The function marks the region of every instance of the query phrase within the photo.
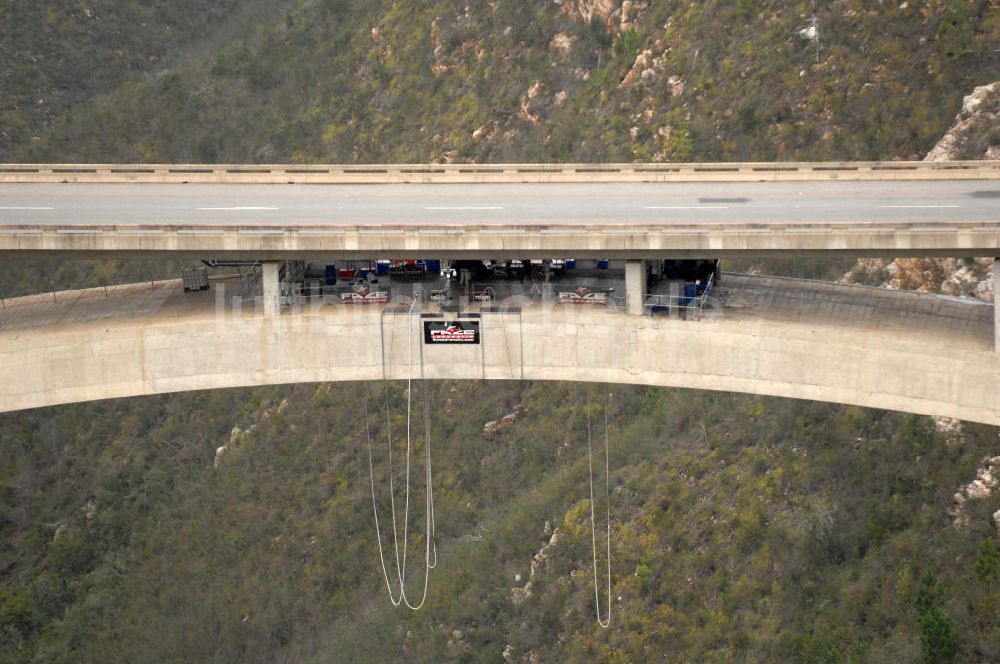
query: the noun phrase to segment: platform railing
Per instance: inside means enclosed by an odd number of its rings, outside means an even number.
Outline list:
[[[703,288],[699,283],[695,285],[696,291],[694,295],[653,294],[647,295],[644,304],[644,313],[652,315],[660,313],[671,315],[675,312],[684,314],[686,318],[696,319],[700,317],[705,308],[714,283],[714,274],[709,276]]]

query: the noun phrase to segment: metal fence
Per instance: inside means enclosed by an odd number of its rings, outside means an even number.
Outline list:
[[[698,319],[702,314],[705,308],[714,283],[714,275],[710,275],[706,282],[703,286],[697,283],[689,285],[694,287],[694,293],[670,294],[652,294],[647,296],[644,303],[644,313],[651,315],[683,316],[687,318]]]

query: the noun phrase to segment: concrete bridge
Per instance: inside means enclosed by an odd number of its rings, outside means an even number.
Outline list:
[[[745,164],[260,166],[68,165],[0,165],[0,257],[164,255],[279,260],[307,255],[337,259],[403,258],[498,259],[555,257],[647,259],[838,255],[865,256],[1000,256],[1000,162],[910,163],[836,163]],[[629,268],[627,289],[634,313],[641,313],[643,265],[635,263]],[[265,274],[265,294],[270,300],[277,289],[275,269]]]
[[[407,305],[390,309],[315,304],[268,316],[261,310],[234,308],[221,281],[208,292],[184,293],[177,281],[90,290],[8,300],[0,319],[0,412],[80,401],[193,390],[299,382],[379,380],[383,378],[575,380],[720,390],[818,400],[1000,424],[1000,355],[993,352],[992,306],[923,294],[795,280],[727,275],[718,296],[728,303],[717,316],[706,315],[699,321],[630,316],[614,309],[554,306],[502,311],[474,310],[464,314],[438,314],[428,308],[410,315]],[[479,344],[425,344],[422,327],[425,322],[459,318],[479,323]]]
[[[62,310],[46,312],[27,301],[13,303],[0,317],[0,410],[160,392],[290,382],[402,378],[420,369],[430,378],[591,380],[741,391],[895,409],[1000,424],[996,385],[1000,324],[994,307],[952,310],[941,301],[896,299],[857,290],[836,295],[850,309],[852,299],[881,302],[853,319],[815,311],[786,316],[735,311],[694,323],[591,310],[531,309],[515,314],[478,311],[482,344],[429,347],[416,338],[420,318],[328,306],[280,313],[277,261],[293,258],[624,258],[627,312],[643,314],[647,259],[824,256],[1000,256],[1000,162],[755,164],[493,165],[488,166],[0,165],[0,258],[166,256],[263,259],[261,311],[250,314],[174,292],[149,311],[130,298],[78,318]],[[418,367],[410,353],[424,351]]]

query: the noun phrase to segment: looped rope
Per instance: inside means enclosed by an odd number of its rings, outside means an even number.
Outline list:
[[[422,355],[421,359],[420,378],[424,385],[425,439],[426,470],[425,475],[426,487],[425,512],[426,516],[425,575],[421,600],[414,606],[406,596],[405,582],[408,547],[408,523],[410,495],[412,384],[412,336],[410,332],[413,310],[417,303],[414,299],[407,316],[407,335],[408,357],[406,437],[406,474],[402,556],[400,558],[395,502],[394,486],[392,476],[392,449],[391,412],[387,377],[385,388],[385,406],[388,449],[388,467],[394,553],[396,558],[396,574],[399,587],[398,597],[394,595],[384,557],[375,490],[374,471],[369,415],[370,385],[365,402],[365,416],[373,510],[380,561],[390,600],[395,607],[403,603],[412,610],[419,610],[426,601],[428,589],[429,571],[437,566],[431,459],[431,439],[429,387],[424,378]],[[391,351],[395,327],[394,323],[391,333],[389,359],[391,370]],[[383,363],[386,354],[383,348]]]

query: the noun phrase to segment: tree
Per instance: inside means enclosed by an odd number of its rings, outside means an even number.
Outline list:
[[[920,586],[916,594],[915,603],[919,615],[922,616],[941,603],[943,595],[943,590],[938,582],[934,573],[930,571],[925,571],[921,578]]]
[[[924,661],[929,664],[951,661],[958,650],[954,624],[950,617],[941,610],[940,605],[943,600],[943,590],[932,571],[928,571],[923,574],[915,601],[918,612],[921,631],[921,648]]]
[[[996,579],[1000,570],[1000,560],[996,547],[991,538],[986,538],[982,543],[979,550],[975,564],[975,570],[977,578],[984,581]]]
[[[951,619],[938,608],[934,607],[921,616],[920,622],[921,628],[921,645],[924,661],[930,664],[935,664],[952,661],[957,652],[958,646],[954,631],[954,624]]]

